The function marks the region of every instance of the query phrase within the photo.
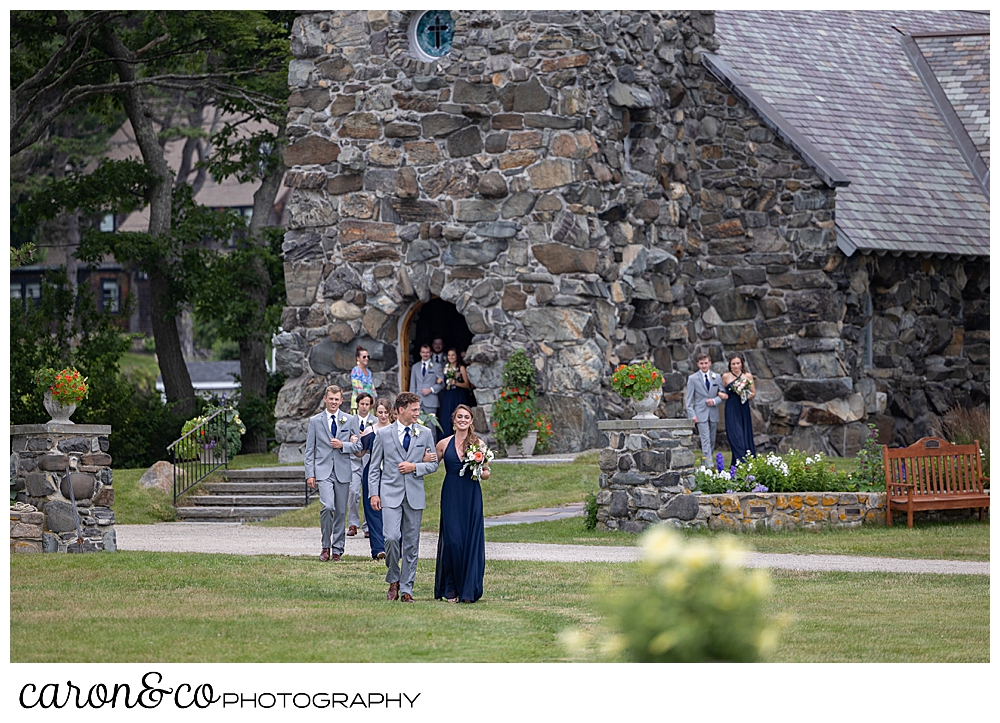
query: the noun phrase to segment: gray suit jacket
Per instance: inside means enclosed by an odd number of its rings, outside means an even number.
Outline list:
[[[330,430],[326,424],[326,415],[324,411],[310,418],[304,455],[305,473],[306,478],[314,477],[319,481],[328,479],[333,471],[338,482],[349,483],[351,479],[353,453],[361,450],[362,446],[360,440],[352,444],[349,440],[351,435],[359,436],[358,419],[355,415],[338,411],[336,416],[337,426],[336,438],[343,442],[343,449],[335,449],[330,446]]]
[[[686,410],[689,419],[697,416],[699,422],[710,421],[718,422],[719,416],[719,392],[723,390],[721,376],[713,372],[709,371],[710,381],[710,388],[706,390],[703,374],[700,370],[689,376],[686,393]],[[715,406],[708,406],[707,401],[710,397],[717,400]]]
[[[436,383],[437,378],[444,379],[442,366],[432,361],[428,361],[428,370],[425,377],[422,373],[422,360],[414,363],[411,369],[410,386],[410,391],[420,396],[421,406],[423,411],[439,409],[440,405],[438,394],[445,386],[444,382]],[[432,388],[432,393],[424,396],[420,390],[426,387]]]
[[[417,430],[416,435],[412,436],[408,452],[404,451],[399,440],[397,421],[386,427],[376,430],[369,470],[369,497],[379,496],[383,507],[399,507],[405,497],[410,506],[415,509],[426,509],[426,504],[423,477],[436,471],[438,467],[438,462],[421,463],[425,450],[434,448],[433,436],[428,428],[419,424],[412,425],[410,430]],[[403,474],[398,471],[398,464],[404,461],[413,462],[416,466],[415,473]]]

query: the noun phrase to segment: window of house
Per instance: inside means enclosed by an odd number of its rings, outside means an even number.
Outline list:
[[[24,298],[27,299],[33,300],[36,305],[39,303],[41,296],[41,282],[29,282],[24,285]]]
[[[118,281],[113,279],[104,279],[101,283],[101,300],[102,308],[111,313],[119,313],[120,309],[120,287]]]
[[[102,219],[99,225],[99,231],[108,233],[114,232],[116,228],[114,213],[107,213]]]
[[[10,297],[13,299],[22,299],[22,287],[20,282],[10,282]]]
[[[448,54],[452,48],[455,24],[450,12],[446,11],[434,10],[417,14],[411,23],[409,29],[409,45],[413,55],[419,59],[429,63]]]

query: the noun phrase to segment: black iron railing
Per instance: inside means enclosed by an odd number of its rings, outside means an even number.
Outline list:
[[[179,497],[222,466],[228,468],[228,417],[226,409],[220,409],[187,433],[167,447],[173,466],[173,500],[175,507]]]

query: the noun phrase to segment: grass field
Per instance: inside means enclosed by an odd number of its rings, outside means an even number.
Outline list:
[[[864,527],[852,530],[834,529],[819,531],[792,530],[779,532],[751,532],[738,535],[739,541],[750,550],[767,553],[827,554],[882,557],[989,561],[990,522],[969,521],[923,522],[908,530],[905,526],[883,527]],[[592,531],[583,528],[583,518],[571,518],[537,523],[488,527],[485,533],[488,542],[523,542],[561,544],[583,544],[628,546],[637,544],[638,536],[627,533]],[[687,535],[712,538],[721,533],[705,531],[686,531]]]
[[[308,558],[122,552],[112,555],[13,555],[10,567],[10,640],[31,640],[31,645],[11,645],[11,662],[334,662],[346,661],[427,662],[556,662],[570,659],[557,640],[566,628],[601,633],[601,586],[641,584],[638,564],[487,562],[484,598],[474,606],[452,605],[432,600],[433,561],[420,561],[414,606],[386,603],[383,568],[368,561],[346,558],[341,563],[321,565]],[[968,662],[989,660],[989,576],[779,572],[774,574],[775,591],[767,610],[792,616],[772,660],[787,662],[824,661],[881,662]]]
[[[484,514],[491,516],[582,501],[588,492],[596,488],[598,479],[597,452],[581,455],[574,463],[537,466],[509,464],[494,464],[489,481],[484,484]],[[440,491],[444,476],[443,468],[425,478],[425,488],[428,504],[422,519],[422,530],[437,530],[440,517]],[[314,502],[310,507],[295,510],[258,524],[269,526],[315,527],[319,525],[319,502]]]

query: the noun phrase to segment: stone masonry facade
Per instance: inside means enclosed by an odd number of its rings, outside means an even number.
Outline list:
[[[11,550],[19,552],[74,552],[117,551],[113,506],[114,500],[112,461],[108,451],[111,426],[64,424],[51,422],[43,424],[11,426],[11,476],[14,481],[18,500],[35,506],[39,512],[11,513]],[[77,513],[83,538],[82,550],[78,542]],[[75,498],[77,514],[73,514]]]
[[[317,411],[326,384],[348,386],[356,345],[368,348],[379,393],[399,392],[403,325],[413,307],[436,296],[455,305],[475,336],[465,358],[484,411],[500,391],[502,364],[514,349],[524,347],[537,363],[542,408],[553,418],[554,452],[603,446],[597,420],[632,416],[609,385],[616,364],[650,357],[665,376],[660,417],[684,417],[683,390],[697,350],[706,349],[721,372],[725,351],[741,350],[759,382],[754,417],[758,447],[854,454],[870,419],[897,441],[911,440],[953,401],[978,401],[986,381],[988,278],[972,263],[844,256],[835,243],[835,190],[708,71],[701,56],[717,49],[712,11],[457,11],[451,54],[432,64],[414,59],[406,35],[414,14],[392,11],[304,12],[293,25],[287,151],[290,220],[283,247],[288,300],[276,344],[278,367],[288,378],[275,408],[282,461],[300,460],[309,416]],[[873,327],[873,367],[866,366],[866,332]]]

